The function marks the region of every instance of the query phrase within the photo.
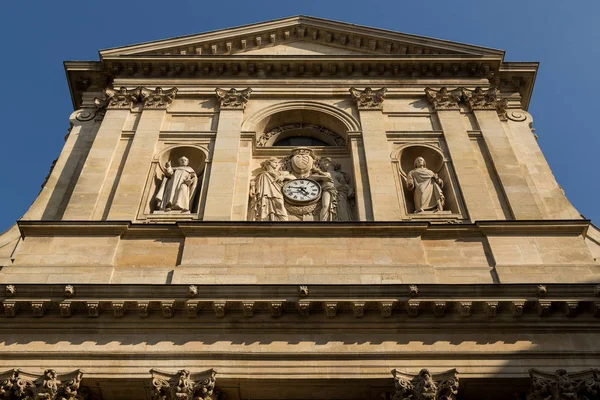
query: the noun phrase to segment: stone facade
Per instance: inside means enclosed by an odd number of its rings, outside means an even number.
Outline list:
[[[600,392],[598,324],[600,313],[600,231],[574,209],[559,186],[537,145],[528,108],[538,63],[505,63],[502,51],[307,17],[294,17],[244,27],[100,51],[100,61],[65,63],[75,109],[65,145],[37,199],[22,219],[0,237],[0,312],[0,399],[348,399],[491,399],[511,397],[534,399],[592,398]]]

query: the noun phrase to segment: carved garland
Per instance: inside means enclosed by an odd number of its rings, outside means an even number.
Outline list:
[[[296,124],[288,124],[279,126],[264,133],[260,136],[257,142],[257,147],[265,147],[271,138],[275,138],[273,142],[277,141],[277,136],[287,131],[304,129],[313,131],[317,133],[323,134],[332,139],[336,145],[341,147],[346,145],[346,141],[338,134],[324,127],[316,125],[310,124],[294,123]]]

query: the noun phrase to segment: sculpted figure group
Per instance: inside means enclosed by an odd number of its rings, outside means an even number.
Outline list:
[[[292,156],[282,160],[271,158],[261,163],[262,169],[252,181],[250,191],[252,216],[255,221],[286,221],[290,219],[290,213],[301,218],[309,213],[313,215],[313,220],[324,221],[349,221],[353,219],[352,215],[351,200],[354,196],[350,176],[341,170],[341,164],[333,163],[330,157],[317,159],[311,149],[303,148],[297,148],[292,151]],[[286,200],[282,190],[287,181],[304,178],[309,179],[318,183],[321,189],[321,195],[316,204],[318,207],[286,207]]]

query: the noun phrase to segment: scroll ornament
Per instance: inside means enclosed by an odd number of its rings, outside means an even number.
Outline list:
[[[453,369],[443,373],[433,375],[426,369],[422,369],[418,375],[414,375],[402,373],[395,369],[391,371],[394,377],[394,392],[392,400],[456,400],[456,396],[458,392],[459,381],[457,371]]]
[[[152,382],[152,396],[153,400],[215,400],[219,398],[218,391],[215,390],[216,377],[216,371],[212,369],[201,373],[193,374],[186,370],[180,370],[175,374],[171,374],[156,370],[150,370],[153,377]]]

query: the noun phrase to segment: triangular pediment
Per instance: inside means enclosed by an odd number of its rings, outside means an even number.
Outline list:
[[[178,56],[229,55],[233,56],[246,55],[409,55],[472,55],[476,56],[489,55],[502,56],[504,52],[499,50],[373,28],[304,16],[288,18],[193,35],[104,50],[100,52],[102,57],[135,56]]]

